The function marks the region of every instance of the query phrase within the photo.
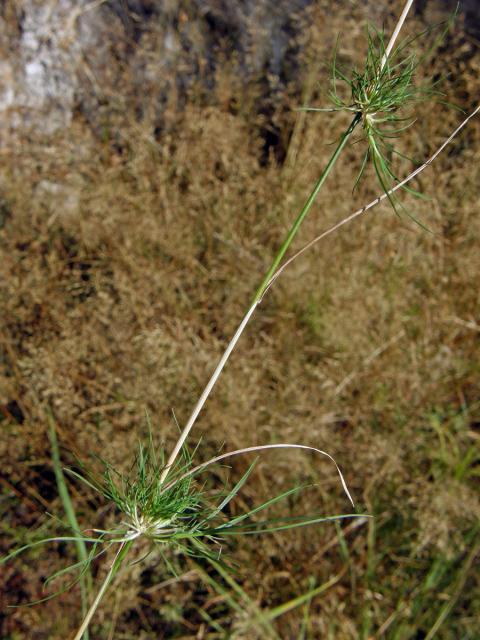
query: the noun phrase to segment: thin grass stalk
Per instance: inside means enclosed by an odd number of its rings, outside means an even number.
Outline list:
[[[58,490],[68,522],[74,533],[79,535],[75,540],[78,559],[80,562],[87,563],[88,559],[88,554],[76,516],[62,469],[55,423],[52,414],[48,411],[48,432],[51,448],[54,471]],[[90,571],[88,569],[80,578],[80,588],[82,616],[87,615],[89,598],[92,591],[92,579]],[[88,629],[84,629],[83,640],[89,640],[89,636]]]
[[[96,597],[86,615],[78,631],[73,640],[80,640],[87,629],[91,620],[99,605],[107,589],[120,569],[133,541],[129,541],[121,543],[108,573]]]
[[[353,118],[347,130],[343,133],[337,146],[311,193],[297,217],[257,290],[250,306],[240,325],[226,349],[193,410],[169,458],[160,478],[160,483],[164,482],[191,430],[210,393],[219,377],[230,355],[269,285],[272,278],[279,267],[282,260],[314,202],[323,185],[356,127],[362,119],[362,113],[356,113]],[[407,0],[406,4],[399,19],[385,51],[381,64],[380,71],[384,67],[392,50],[414,0]]]
[[[291,228],[259,286],[255,294],[250,307],[228,345],[192,412],[175,446],[161,475],[160,482],[164,482],[208,397],[220,375],[228,359],[249,321],[258,304],[261,300],[265,290],[296,235],[301,225],[311,208],[320,190],[361,118],[360,114],[356,114],[348,128],[341,137],[340,141]]]
[[[243,332],[262,297],[265,290],[297,233],[301,225],[311,208],[320,190],[361,118],[360,114],[356,114],[347,130],[343,134],[335,150],[299,214],[298,215],[257,290],[253,299],[251,305],[226,349],[193,410],[175,446],[161,475],[160,482],[164,482],[195,422],[209,395],[220,375],[229,357]]]
[[[253,303],[259,302],[272,276],[275,272],[297,233],[301,225],[311,208],[318,194],[324,183],[334,166],[354,130],[361,118],[361,114],[356,114],[348,128],[341,137],[340,141],[307,200],[292,226],[283,243],[277,253],[271,265],[258,288],[253,299]]]
[[[199,414],[224,367],[230,355],[237,343],[257,306],[258,302],[254,302],[246,313],[234,335],[223,354],[215,370],[195,406],[190,417],[177,442],[160,477],[160,483],[164,482],[184,443]]]
[[[281,616],[310,601],[317,596],[325,592],[340,581],[347,571],[347,566],[337,574],[321,585],[313,588],[306,592],[265,612],[265,616],[267,620],[272,621]]]
[[[454,590],[450,597],[442,608],[440,613],[434,624],[425,637],[425,640],[433,640],[438,634],[441,627],[455,606],[463,590],[473,564],[480,551],[480,542],[477,542],[473,547],[468,555],[466,560],[460,571],[460,575],[458,579]]]

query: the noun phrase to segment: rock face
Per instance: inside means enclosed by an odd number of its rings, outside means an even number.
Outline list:
[[[297,54],[308,17],[308,9],[315,0],[113,0],[5,0],[0,6],[0,130],[38,130],[47,135],[69,126],[75,110],[98,126],[109,91],[112,96],[121,82],[129,88],[140,115],[147,107],[161,110],[167,95],[174,90],[181,97],[195,79],[201,78],[207,88],[211,87],[220,61],[235,58],[235,71],[245,79],[262,76],[271,85],[295,80]],[[464,9],[467,23],[473,31],[478,30],[479,0],[464,0]],[[451,6],[449,0],[425,0],[419,3],[420,9],[435,3]],[[119,110],[127,96],[117,96]]]
[[[78,83],[76,72],[83,48],[94,45],[95,29],[88,30],[81,44],[75,36],[75,2],[71,0],[59,0],[55,2],[24,2],[7,12],[4,6],[0,27],[1,45],[5,58],[2,64],[2,87],[0,91],[0,109],[10,114],[10,125],[15,128],[21,126],[42,126],[43,131],[47,134],[70,124]],[[13,23],[15,29],[10,30]]]
[[[128,73],[133,92],[148,94],[154,84],[160,105],[163,95],[174,87],[180,94],[200,75],[210,83],[220,55],[237,55],[238,66],[244,74],[264,73],[280,79],[293,58],[291,44],[300,28],[304,11],[312,0],[245,0],[234,3],[224,0],[198,0],[179,2],[167,0],[7,0],[0,7],[0,49],[3,59],[0,63],[0,111],[4,122],[12,129],[41,127],[42,132],[47,134],[69,126],[74,111],[78,110],[92,120],[104,101],[106,90],[113,89]]]

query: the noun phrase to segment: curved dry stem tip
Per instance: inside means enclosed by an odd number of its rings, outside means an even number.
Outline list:
[[[222,460],[247,453],[273,449],[299,449],[313,451],[329,458],[334,464],[338,473],[343,489],[353,507],[356,507],[350,493],[343,475],[336,461],[331,455],[324,451],[314,447],[299,444],[283,443],[278,444],[262,445],[248,447],[236,450],[214,457],[207,461],[191,469],[187,472],[181,475],[166,486],[165,485],[164,491],[171,489],[176,483],[205,469],[205,468]]]

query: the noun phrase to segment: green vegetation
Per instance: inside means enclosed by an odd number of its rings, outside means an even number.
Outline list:
[[[89,569],[89,558],[86,545],[75,514],[75,509],[70,497],[62,468],[54,419],[49,411],[48,418],[49,427],[48,432],[52,454],[52,458],[58,490],[67,519],[69,525],[72,531],[77,537],[75,541],[78,560],[81,567],[87,567],[86,571],[82,572],[79,577],[81,597],[82,615],[86,616],[88,609],[88,605],[92,592],[92,578]],[[86,630],[83,636],[84,640],[88,640],[89,636],[88,630]]]

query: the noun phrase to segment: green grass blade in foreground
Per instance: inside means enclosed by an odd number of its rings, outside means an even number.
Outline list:
[[[254,523],[241,527],[225,528],[221,529],[221,535],[255,535],[282,531],[325,522],[334,522],[340,520],[358,518],[363,518],[372,517],[365,514],[342,514],[334,516],[310,516],[272,519]]]
[[[234,596],[226,586],[211,576],[199,562],[193,560],[196,571],[205,583],[214,589],[228,605],[231,609],[241,616],[245,617],[245,613],[249,614],[241,631],[246,633],[254,626],[256,630],[261,626],[263,636],[272,640],[279,640],[279,636],[270,621],[263,615],[262,611],[256,602],[252,599],[246,593],[222,565],[213,559],[210,563],[218,574],[222,577],[227,585],[232,589],[236,596]]]
[[[463,590],[473,564],[480,551],[480,541],[473,545],[466,559],[459,572],[459,575],[453,591],[448,600],[443,606],[440,613],[425,638],[425,640],[433,640],[437,635],[439,630],[455,606]],[[478,526],[476,532],[478,535]]]
[[[44,582],[44,587],[46,587],[52,582],[58,578],[74,571],[80,568],[78,575],[72,580],[59,589],[45,597],[20,605],[10,605],[10,608],[20,608],[31,607],[51,600],[65,593],[73,588],[76,584],[81,582],[85,577],[86,573],[90,571],[92,561],[102,555],[107,549],[102,549],[99,553],[95,553],[95,545],[86,561],[77,562],[58,571],[49,576]],[[85,633],[83,637],[85,638]]]
[[[75,536],[60,536],[54,537],[47,538],[21,546],[0,559],[0,565],[4,564],[24,552],[32,548],[53,542],[72,542],[76,543],[80,539],[86,542],[94,544],[94,543],[98,543],[98,539],[94,538]]]
[[[216,517],[227,505],[237,494],[248,479],[255,466],[257,461],[254,460],[239,481],[235,485],[233,488],[216,508],[200,523],[200,526]]]
[[[289,612],[305,603],[309,603],[312,599],[326,591],[339,582],[345,572],[346,571],[342,571],[320,586],[314,587],[305,593],[266,611],[264,615],[269,620],[273,620]]]
[[[82,615],[87,615],[89,599],[92,588],[92,579],[90,571],[90,564],[88,561],[88,553],[77,520],[75,511],[65,480],[62,468],[60,456],[55,422],[52,414],[48,410],[48,433],[51,446],[52,458],[58,490],[65,512],[68,521],[73,531],[80,536],[75,542],[79,563],[84,563],[85,571],[81,573],[79,578],[81,598]],[[84,634],[84,640],[89,640],[88,629]]]
[[[262,511],[279,502],[300,492],[305,486],[299,486],[288,490],[270,499],[258,506],[241,515],[234,518],[224,525],[219,527],[218,530],[223,532],[224,530],[239,526],[239,524],[253,515]]]
[[[88,556],[84,561],[79,561],[67,567],[62,568],[49,576],[44,583],[45,587],[58,578],[71,572],[77,569],[80,569],[80,575],[86,574],[84,573],[90,570],[92,562],[100,557],[107,552],[111,545],[108,545],[97,552],[96,549],[97,545],[95,543]],[[102,544],[100,540],[98,544]]]
[[[263,633],[268,634],[269,637],[279,640],[279,637],[275,629],[260,606],[252,599],[248,595],[237,582],[224,566],[217,561],[213,559],[210,563],[227,584],[230,586],[240,599],[250,611],[253,618],[252,622],[256,625],[260,625],[263,629]]]
[[[32,548],[51,542],[73,542],[77,543],[79,539],[93,543],[92,551],[88,554],[86,559],[72,564],[50,575],[44,582],[45,587],[57,578],[76,570],[80,569],[76,578],[68,583],[63,587],[45,597],[20,605],[9,605],[10,608],[18,608],[29,607],[46,602],[68,591],[74,586],[85,578],[86,573],[90,571],[92,561],[104,553],[105,549],[97,553],[95,551],[97,545],[100,541],[97,539],[66,537],[57,537],[53,538],[48,538],[22,546],[6,556],[0,559],[0,565],[5,563],[20,554]]]

